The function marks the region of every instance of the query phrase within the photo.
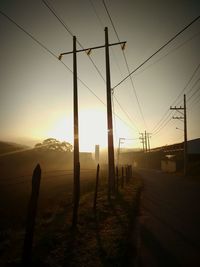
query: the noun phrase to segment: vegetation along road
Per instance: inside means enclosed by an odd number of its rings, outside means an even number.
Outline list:
[[[139,170],[139,172],[143,179],[144,187],[141,208],[140,230],[141,234],[140,250],[141,266],[200,266],[200,211],[200,182],[198,178],[185,177],[169,174],[165,174],[157,171]]]

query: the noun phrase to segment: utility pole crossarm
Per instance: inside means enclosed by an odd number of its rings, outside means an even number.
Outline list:
[[[103,48],[106,46],[104,45],[100,45],[102,46],[91,47],[83,49],[77,50],[76,49],[76,53],[83,52],[85,51],[88,55],[90,54],[91,50],[100,49],[98,48]],[[113,46],[121,44],[122,46],[122,50],[123,48],[126,43],[126,41],[124,41],[122,42],[115,43],[109,44],[107,45],[109,46]],[[68,52],[65,52],[60,54],[58,58],[60,60],[61,60],[63,55],[73,54],[72,53],[74,52],[72,51]]]
[[[73,51],[61,53],[57,59],[61,60],[63,55],[73,54],[74,62],[73,75],[74,73],[74,180],[77,180],[76,177],[79,179],[77,183],[79,187],[77,191],[80,193],[80,169],[79,156],[78,121],[78,103],[77,80],[77,63],[76,54],[79,52],[86,52],[88,56],[92,50],[101,48],[105,48],[106,77],[107,107],[108,141],[108,161],[109,169],[108,174],[109,172],[108,191],[108,197],[110,200],[111,193],[114,193],[115,185],[115,174],[114,151],[113,136],[112,113],[112,102],[111,95],[112,91],[111,86],[110,70],[109,51],[109,47],[116,45],[121,45],[121,49],[124,50],[126,41],[115,43],[109,44],[108,35],[108,29],[106,26],[105,31],[105,45],[91,47],[84,49],[76,49],[76,38],[77,37],[73,36],[74,43],[73,41]],[[73,219],[75,225],[77,221],[77,218]]]
[[[184,117],[177,117],[179,116],[175,117],[174,116],[171,118],[176,119],[184,119]]]
[[[175,119],[184,120],[184,175],[187,175],[187,122],[186,105],[186,96],[184,93],[184,106],[182,107],[183,106],[178,107],[174,106],[176,107],[170,107],[170,110],[175,110],[182,114],[184,116],[176,116],[176,117],[174,116],[171,118]],[[183,110],[183,113],[179,111],[182,110]]]
[[[173,107],[170,107],[170,110],[184,110],[184,108],[180,106],[181,107],[175,107],[177,106]]]

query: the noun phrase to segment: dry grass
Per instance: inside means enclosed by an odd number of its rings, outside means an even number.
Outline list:
[[[119,190],[119,193],[108,202],[107,197],[107,191],[104,183],[101,183],[98,196],[96,213],[93,209],[93,198],[94,180],[86,179],[85,188],[83,187],[80,203],[78,225],[76,230],[71,230],[71,220],[72,216],[71,201],[71,192],[63,189],[63,186],[57,186],[49,201],[46,201],[41,210],[42,200],[39,210],[36,225],[33,252],[33,262],[32,266],[50,266],[54,267],[63,266],[71,266],[75,267],[82,266],[92,267],[105,266],[132,266],[131,263],[134,258],[134,247],[133,240],[135,219],[137,214],[139,199],[139,194],[141,187],[141,183],[139,179],[135,177],[124,188]],[[20,261],[24,237],[23,222],[21,227],[9,227],[1,231],[0,240],[0,252],[2,252],[2,258],[0,261],[0,266],[16,266],[20,265]]]

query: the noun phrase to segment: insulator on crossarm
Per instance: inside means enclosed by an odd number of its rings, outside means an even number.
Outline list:
[[[125,50],[126,43],[124,43],[121,45],[121,49],[124,50]]]
[[[86,52],[88,56],[91,54],[91,49],[88,49]]]

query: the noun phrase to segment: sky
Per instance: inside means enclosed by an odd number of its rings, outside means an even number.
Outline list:
[[[122,147],[141,148],[140,133],[150,132],[150,146],[155,147],[183,141],[183,121],[171,118],[182,114],[170,110],[170,106],[183,106],[183,94],[186,93],[187,105],[187,115],[188,139],[200,138],[200,126],[199,122],[200,108],[200,55],[199,51],[200,43],[200,19],[193,24],[160,52],[140,68],[129,78],[116,87],[119,82],[129,74],[127,66],[131,72],[200,14],[200,2],[196,0],[175,0],[171,1],[155,0],[117,0],[105,0],[105,6],[101,0],[76,0],[72,1],[62,0],[45,0],[67,27],[62,25],[42,0],[0,0],[0,10],[36,39],[39,43],[34,40],[2,14],[0,14],[0,32],[1,36],[0,49],[0,140],[15,142],[32,146],[38,142],[50,137],[68,141],[73,144],[73,92],[72,55],[63,55],[62,62],[57,59],[60,53],[72,51],[73,43],[72,35],[76,36],[78,41],[84,48],[105,45],[104,27],[108,27],[110,43],[118,42],[115,29],[120,40],[127,42],[124,55],[120,45],[110,47],[111,87],[115,87],[113,91],[113,121],[115,146],[118,146],[119,138],[125,138]],[[93,151],[96,143],[105,148],[107,144],[105,49],[93,50],[89,57],[86,53],[77,53],[78,68],[79,134],[81,151]],[[113,26],[106,11],[106,6],[113,23]]]

